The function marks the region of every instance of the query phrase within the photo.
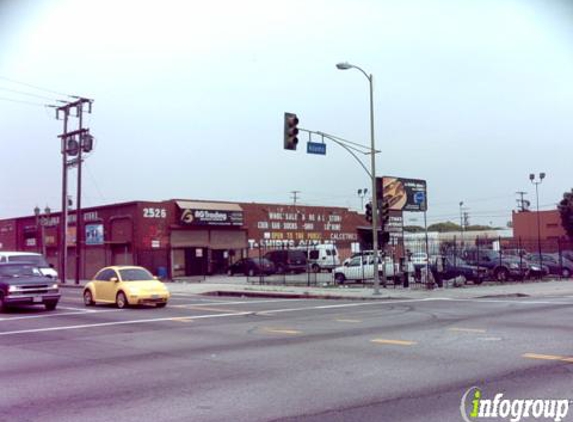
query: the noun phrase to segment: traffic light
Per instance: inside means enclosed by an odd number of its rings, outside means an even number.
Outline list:
[[[299,131],[297,126],[299,121],[295,113],[289,113],[285,112],[284,117],[284,149],[289,150],[296,150],[298,142],[297,136]]]
[[[369,202],[368,202],[365,207],[365,217],[367,221],[372,222],[372,204]]]
[[[381,206],[380,214],[381,218],[381,226],[383,230],[386,230],[389,222],[390,210],[389,202],[385,199],[383,199]]]

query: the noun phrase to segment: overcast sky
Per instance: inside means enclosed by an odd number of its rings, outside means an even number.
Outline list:
[[[540,187],[540,208],[551,209],[573,185],[573,1],[566,0],[333,0],[278,1],[268,0],[154,1],[0,0],[0,219],[31,214],[35,205],[61,209],[61,157],[58,136],[62,131],[62,121],[56,120],[54,110],[43,106],[75,94],[94,99],[92,114],[84,119],[98,143],[85,163],[83,205],[90,206],[135,200],[162,200],[174,198],[281,203],[293,202],[291,191],[299,191],[299,203],[360,208],[359,188],[371,188],[367,174],[344,149],[328,142],[326,156],[306,155],[306,135],[301,135],[298,152],[283,150],[283,112],[296,112],[303,128],[326,132],[369,146],[370,140],[368,80],[357,70],[337,71],[335,64],[345,60],[373,74],[378,174],[425,179],[428,183],[429,223],[448,220],[459,222],[459,201],[463,201],[472,223],[505,225],[516,206],[517,191],[528,191],[527,197],[535,206],[535,189],[528,179],[531,172],[548,174]],[[422,214],[410,214],[415,224],[422,224]],[[75,194],[75,172],[71,173],[70,193]]]

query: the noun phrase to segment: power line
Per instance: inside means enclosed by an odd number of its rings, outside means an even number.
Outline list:
[[[0,100],[6,101],[23,104],[36,106],[45,107],[55,107],[50,105],[35,102],[20,100],[13,99],[4,97],[0,97]]]
[[[51,97],[44,96],[26,92],[14,89],[2,87],[0,87],[0,90],[27,96],[43,99],[51,101],[58,101],[58,100]]]
[[[71,95],[67,94],[56,91],[27,83],[18,81],[13,79],[2,76],[0,76],[0,80],[1,79],[17,84],[25,86],[39,90],[51,93],[59,96],[74,97]]]

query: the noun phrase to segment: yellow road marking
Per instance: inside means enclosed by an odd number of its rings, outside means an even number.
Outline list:
[[[415,345],[418,343],[414,341],[397,340],[385,339],[374,339],[370,341],[378,344],[386,344],[395,345],[408,346]]]
[[[303,333],[301,331],[288,329],[279,329],[269,328],[264,328],[263,331],[270,333],[285,334],[294,335]]]
[[[337,319],[334,321],[339,322],[354,323],[358,323],[362,322],[362,320],[352,319]]]
[[[522,355],[522,357],[532,359],[546,360],[555,361],[559,361],[569,363],[573,363],[573,357],[566,357],[555,355],[536,354],[534,353],[527,353]]]
[[[480,333],[486,333],[486,330],[484,329],[465,328],[457,327],[453,327],[448,329],[450,331],[461,332]]]

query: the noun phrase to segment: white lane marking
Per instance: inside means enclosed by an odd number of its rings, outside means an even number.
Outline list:
[[[121,325],[140,324],[154,322],[158,322],[173,321],[175,317],[162,317],[164,318],[144,319],[140,320],[120,321],[103,323],[89,324],[85,324],[70,326],[55,327],[21,330],[4,332],[0,332],[0,336],[5,336],[21,334],[38,333],[60,331],[64,331],[78,329],[105,327]],[[176,317],[180,319],[185,318],[192,320],[214,318],[234,316],[243,316],[252,314],[252,312],[237,312],[239,313],[218,314],[198,316],[192,316]]]
[[[357,303],[348,303],[332,305],[322,305],[309,307],[293,308],[273,310],[261,311],[257,311],[253,313],[260,315],[266,315],[278,313],[292,312],[306,310],[313,310],[334,309],[356,307],[368,306],[375,305],[390,305],[407,303],[424,302],[436,300],[433,298],[424,298],[422,299],[391,300],[387,301],[361,302]]]
[[[466,299],[460,298],[434,298],[437,300],[443,300],[459,302],[485,303],[505,303],[510,304],[533,305],[573,305],[572,302],[549,301],[537,300],[527,300],[527,298],[516,298],[516,300],[492,299],[488,299],[470,298]]]
[[[420,299],[393,300],[339,304],[283,309],[260,311],[253,311],[195,316],[181,316],[178,318],[187,318],[192,320],[251,315],[270,315],[278,313],[282,313],[302,311],[334,309],[369,306],[376,305],[392,305],[408,303],[440,301],[484,302],[480,299],[462,299],[440,298],[424,298]],[[5,336],[19,334],[47,332],[68,330],[103,327],[121,325],[138,324],[154,322],[172,321],[174,317],[164,317],[160,318],[113,322],[56,327],[0,332],[0,336]],[[506,303],[529,304],[532,302],[514,301],[489,301],[495,303]],[[536,302],[536,304],[555,304],[555,302]],[[305,301],[309,299],[300,299]]]
[[[249,304],[273,303],[287,302],[300,301],[308,301],[308,299],[277,299],[275,300],[269,300],[247,301],[232,301],[204,302],[185,304],[180,304],[178,303],[172,306],[194,306],[217,305],[226,305]]]
[[[8,317],[0,318],[0,322],[5,321],[21,320],[32,319],[37,319],[44,318],[61,316],[78,315],[84,315],[87,313],[97,313],[101,311],[89,310],[85,310],[87,311],[75,312],[53,313],[38,315],[33,315],[14,317]]]

